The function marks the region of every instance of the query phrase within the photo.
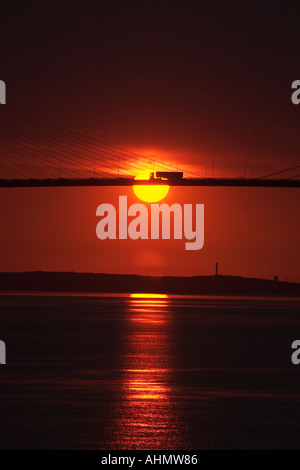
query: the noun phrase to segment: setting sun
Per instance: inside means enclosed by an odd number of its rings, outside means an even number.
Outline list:
[[[169,185],[134,185],[133,188],[135,194],[141,201],[153,203],[161,200],[168,194],[169,190]],[[146,170],[137,174],[135,178],[137,180],[147,180],[150,178],[151,170]]]

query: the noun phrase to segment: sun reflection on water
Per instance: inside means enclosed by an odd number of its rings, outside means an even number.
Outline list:
[[[173,390],[171,377],[173,356],[170,334],[171,313],[168,297],[144,294],[143,297],[132,296],[128,301],[128,314],[126,318],[126,353],[124,354],[123,381],[122,391],[123,395],[122,404],[118,418],[118,429],[115,442],[115,448],[124,449],[148,450],[153,449],[174,449],[178,444],[178,434],[177,419],[172,398]]]
[[[132,298],[145,299],[166,299],[168,296],[166,294],[162,294],[144,293],[134,293],[130,294],[131,299]]]

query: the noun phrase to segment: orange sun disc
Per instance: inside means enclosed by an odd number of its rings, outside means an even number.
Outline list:
[[[163,199],[168,194],[169,190],[169,185],[134,185],[133,188],[135,194],[139,199],[143,201],[152,203],[157,202]],[[151,170],[146,170],[137,174],[135,178],[137,180],[147,180],[150,178]]]

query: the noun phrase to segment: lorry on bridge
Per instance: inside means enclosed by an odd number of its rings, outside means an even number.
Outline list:
[[[150,173],[150,180],[158,180],[156,179],[162,180],[166,180],[170,182],[177,182],[183,179],[183,172],[177,172],[161,171],[157,171],[155,172]]]

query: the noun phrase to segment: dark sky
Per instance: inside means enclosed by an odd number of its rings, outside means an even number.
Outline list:
[[[243,172],[245,157],[257,173],[280,168],[282,157],[287,168],[297,161],[299,120],[300,109],[291,104],[291,82],[298,78],[300,41],[298,17],[300,10],[298,2],[233,2],[229,1],[217,2],[63,2],[24,2],[2,5],[0,52],[2,77],[8,84],[8,102],[13,108],[66,127],[89,129],[102,134],[104,140],[138,150],[151,151],[174,158],[177,154],[183,163],[194,163],[211,166],[212,154],[216,160],[216,171],[231,171],[234,176]]]
[[[0,78],[7,83],[7,107],[50,123],[100,137],[107,143],[121,146],[148,156],[153,154],[171,164],[178,158],[180,166],[203,174],[207,166],[209,177],[213,158],[216,176],[244,176],[245,162],[247,175],[258,176],[300,164],[299,131],[300,107],[291,103],[291,82],[300,78],[299,67],[300,36],[299,31],[299,1],[148,2],[54,1],[41,3],[27,1],[1,3],[0,50]],[[128,272],[151,274],[207,274],[213,272],[215,262],[219,260],[221,273],[269,277],[278,274],[280,278],[300,281],[299,257],[299,190],[173,189],[166,198],[167,203],[186,201],[205,204],[206,235],[204,249],[196,253],[186,253],[181,244],[129,242],[126,247],[119,241],[101,245],[95,234],[97,205],[103,202],[117,201],[118,190],[79,189],[67,190],[2,190],[0,213],[3,230],[0,235],[2,249],[0,270],[23,270],[27,269]],[[134,201],[132,189],[120,192]]]

